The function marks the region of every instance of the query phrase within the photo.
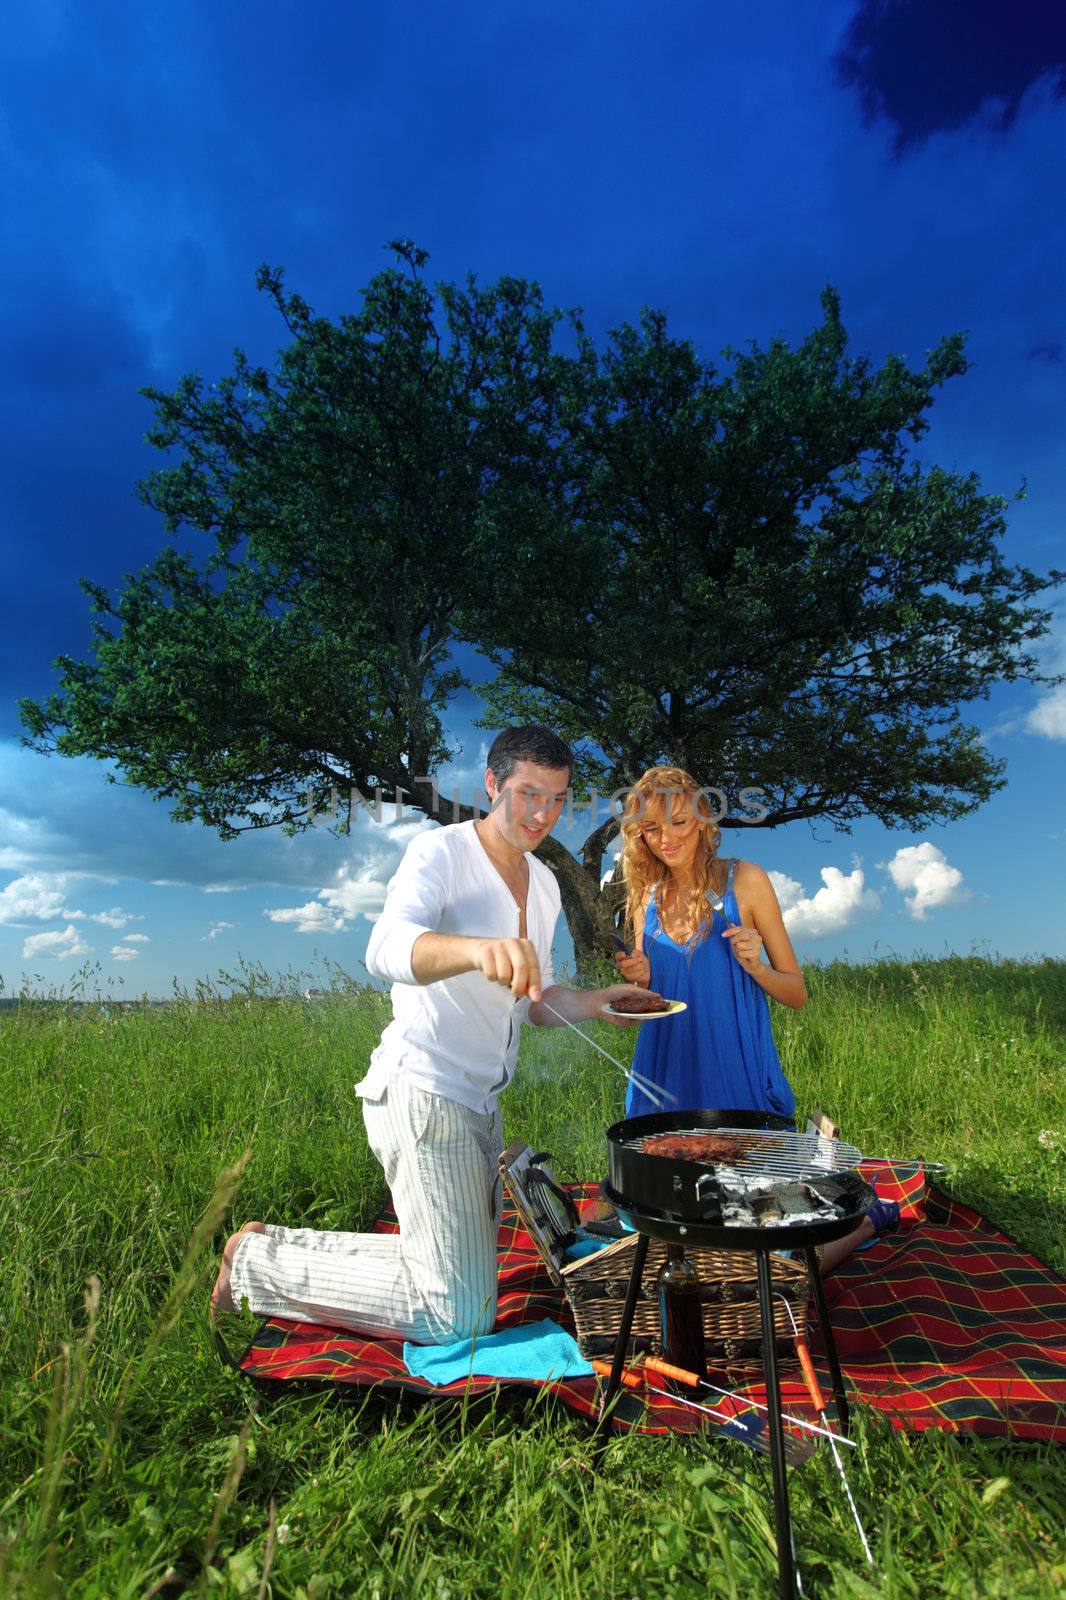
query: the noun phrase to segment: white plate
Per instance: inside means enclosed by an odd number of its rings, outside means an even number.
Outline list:
[[[643,1013],[636,1013],[615,1010],[610,1003],[606,1003],[601,1006],[602,1013],[609,1016],[621,1017],[642,1022],[664,1018],[680,1013],[687,1009],[687,1003],[672,999],[668,1004],[668,1010]]]

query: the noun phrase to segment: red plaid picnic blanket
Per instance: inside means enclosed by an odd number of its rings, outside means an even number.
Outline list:
[[[845,1263],[824,1282],[839,1355],[852,1400],[886,1413],[896,1427],[919,1431],[928,1428],[1066,1442],[1066,1282],[975,1211],[925,1183],[924,1173],[871,1168],[863,1169],[883,1197],[900,1199],[903,1225]],[[402,1342],[272,1318],[259,1328],[237,1365],[255,1380],[300,1380],[401,1389],[440,1399],[493,1390],[501,1380],[476,1376],[438,1390],[409,1374],[402,1360]],[[505,1214],[499,1241],[500,1292],[497,1329],[548,1317],[572,1328],[565,1299],[549,1278],[528,1235],[514,1214]],[[657,1434],[692,1431],[703,1424],[699,1413],[658,1396],[623,1393],[615,1413],[615,1427]],[[575,1411],[592,1416],[597,1410],[598,1380],[590,1378],[544,1385]],[[784,1369],[781,1392],[786,1408],[812,1414],[800,1373]],[[580,1208],[599,1198],[597,1185],[571,1187]],[[811,1350],[829,1388],[818,1329],[812,1326]],[[395,1232],[395,1218],[386,1210],[374,1231]],[[765,1398],[761,1385],[748,1383],[744,1392],[757,1400]]]

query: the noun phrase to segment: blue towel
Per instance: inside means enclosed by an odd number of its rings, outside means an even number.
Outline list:
[[[446,1345],[419,1346],[404,1343],[403,1358],[409,1372],[438,1388],[473,1375],[544,1381],[593,1375],[593,1368],[581,1354],[575,1340],[561,1327],[548,1318],[471,1340],[467,1339]]]

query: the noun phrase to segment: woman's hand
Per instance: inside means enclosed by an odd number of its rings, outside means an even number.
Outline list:
[[[629,982],[645,988],[650,981],[651,972],[650,962],[646,956],[640,953],[627,954],[615,953],[615,963],[622,976]]]
[[[730,926],[721,936],[730,941],[733,954],[744,970],[752,975],[762,966],[763,939],[755,928],[738,925]]]

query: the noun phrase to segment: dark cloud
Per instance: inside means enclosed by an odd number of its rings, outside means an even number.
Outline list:
[[[841,80],[858,88],[867,120],[884,117],[894,126],[900,151],[936,132],[958,128],[974,120],[983,109],[994,127],[1006,131],[1016,118],[1023,95],[1036,81],[1047,77],[1054,96],[1066,96],[1066,7],[1051,0],[1020,0],[1009,6],[1001,0],[969,0],[961,7],[956,0],[861,0],[836,61]]]
[[[236,840],[223,842],[214,832],[199,825],[176,826],[170,819],[170,806],[120,782],[110,786],[105,779],[111,765],[86,759],[45,758],[0,738],[0,873],[69,872],[107,880],[165,881],[190,887],[237,890],[270,884],[314,889],[327,882],[342,862],[359,861],[378,841],[379,830],[369,823],[347,841],[317,827],[288,840],[277,828],[246,833]]]
[[[200,889],[226,884],[281,907],[306,901],[361,859],[358,840],[249,834],[229,844],[169,821],[168,807],[120,785],[106,786],[96,763],[47,761],[15,747],[14,696],[46,694],[56,654],[86,655],[89,611],[75,581],[83,573],[112,588],[158,551],[164,532],[133,487],[160,459],[141,442],[152,415],[139,387],[170,388],[190,369],[213,379],[230,370],[234,344],[266,363],[287,335],[252,280],[260,260],[285,266],[289,285],[330,317],[354,308],[389,239],[403,233],[431,251],[431,281],[518,274],[539,280],[550,303],[582,306],[595,337],[645,304],[668,308],[671,328],[713,359],[724,344],[804,335],[819,318],[818,291],[838,285],[854,349],[918,362],[944,332],[969,329],[973,371],[938,397],[923,453],[1009,494],[1024,477],[1030,498],[1011,510],[1007,557],[1042,569],[1057,558],[1065,496],[1061,444],[1066,303],[1059,264],[1066,250],[1066,109],[1061,100],[1064,4],[867,0],[758,0],[756,6],[513,4],[436,0],[405,8],[263,0],[253,9],[194,0],[131,8],[127,0],[8,0],[0,33],[0,163],[7,225],[1,238],[0,532],[11,599],[0,638],[0,869],[180,881],[173,904],[201,917]],[[1003,947],[1023,952],[1050,880],[1030,841],[1057,826],[1047,761],[1064,747],[1019,737],[1011,754],[1011,790],[957,831],[969,842],[968,878],[994,846],[1025,891]],[[814,886],[825,855],[801,828],[754,857]],[[478,700],[464,692],[449,719],[464,786],[480,775],[486,731],[470,728]],[[254,951],[297,935],[229,902],[228,921],[260,924]],[[893,852],[872,822],[866,832],[870,861]],[[991,708],[1022,720],[1015,692]],[[885,159],[893,133],[907,160]]]
[[[66,275],[40,276],[22,286],[23,306],[20,316],[0,322],[0,366],[10,389],[21,390],[23,402],[37,407],[45,396],[62,397],[75,402],[89,389],[100,398],[108,388],[127,394],[150,370],[150,357],[144,333],[133,325],[132,310],[126,297],[111,291],[85,287]]]
[[[971,328],[977,368],[938,402],[936,448],[963,465],[995,464],[992,486],[1010,489],[1023,474],[1039,493],[1042,453],[1057,451],[1060,371],[1045,341],[1062,323],[1062,283],[1051,269],[1066,243],[1057,179],[1066,156],[1066,119],[1051,99],[1027,105],[1006,140],[934,140],[903,163],[886,163],[883,128],[863,129],[855,93],[839,85],[832,62],[853,0],[818,8],[765,0],[754,8],[673,7],[653,14],[638,0],[613,0],[608,11],[549,0],[532,9],[429,0],[414,13],[327,3],[307,18],[287,0],[263,0],[255,15],[197,0],[131,10],[124,0],[98,0],[90,7],[16,0],[0,46],[8,65],[0,143],[11,229],[0,245],[0,273],[10,304],[0,409],[0,528],[10,547],[6,572],[19,599],[0,641],[0,737],[14,732],[13,697],[46,693],[57,653],[84,655],[89,630],[79,573],[114,588],[164,542],[160,521],[136,501],[133,485],[160,461],[141,441],[152,414],[138,386],[169,388],[191,368],[212,379],[229,370],[234,344],[266,362],[287,336],[252,280],[258,261],[284,264],[289,284],[328,316],[354,308],[390,237],[405,233],[430,250],[432,280],[517,273],[539,280],[554,304],[582,304],[594,335],[648,303],[669,308],[671,326],[712,358],[726,342],[804,335],[819,318],[818,293],[827,280],[839,285],[855,347],[917,359],[946,331]],[[845,47],[886,76],[864,3]],[[884,38],[907,15],[915,42],[902,64],[931,59],[912,6],[877,13]],[[970,48],[942,25],[939,54]],[[944,0],[927,0],[923,14],[947,18]]]
[[[75,580],[82,574],[112,583],[150,559],[159,545],[159,519],[136,502],[134,484],[156,461],[141,441],[152,412],[136,388],[153,377],[146,340],[119,296],[102,295],[66,279],[54,278],[23,294],[21,315],[4,322],[0,334],[0,366],[8,382],[0,401],[0,469],[5,577],[18,602],[8,612],[0,648],[0,735],[15,731],[15,700],[22,695],[42,695],[54,686],[50,662],[61,652],[83,654],[90,638],[89,607]]]

